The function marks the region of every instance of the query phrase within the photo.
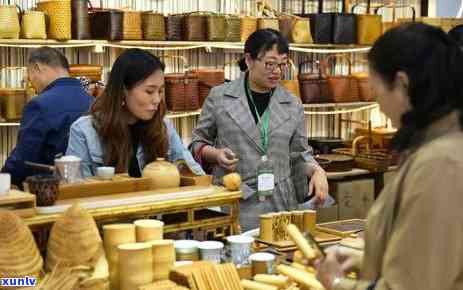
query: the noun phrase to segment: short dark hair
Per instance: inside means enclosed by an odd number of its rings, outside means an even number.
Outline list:
[[[30,54],[28,60],[28,64],[33,64],[40,63],[55,68],[63,68],[69,71],[69,65],[68,61],[64,55],[58,50],[54,48],[46,46],[43,46],[33,50]]]
[[[400,26],[390,30],[378,39],[370,51],[368,57],[371,69],[377,73],[387,85],[392,86],[394,82],[397,72],[402,71],[408,75],[410,84],[408,90],[409,100],[412,108],[402,116],[402,124],[393,141],[394,147],[399,151],[403,151],[421,142],[423,133],[433,122],[456,110],[463,111],[463,53],[455,40],[439,28],[420,23],[414,23]],[[460,123],[463,124],[463,114],[460,114]]]
[[[252,59],[256,59],[262,53],[264,53],[270,50],[276,45],[278,53],[283,54],[289,54],[289,45],[288,41],[279,31],[272,29],[261,29],[256,31],[249,36],[245,43],[244,53],[249,53]],[[239,65],[242,72],[247,70],[247,66],[244,58],[239,61]]]

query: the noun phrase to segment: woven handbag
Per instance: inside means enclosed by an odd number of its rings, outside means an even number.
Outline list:
[[[203,41],[207,40],[207,17],[208,13],[200,12],[193,12],[185,14],[183,23],[184,27],[183,29],[184,35],[184,40],[191,41]]]
[[[20,32],[20,25],[17,8],[20,6],[10,5],[0,5],[0,39],[18,39]]]
[[[181,41],[183,37],[183,24],[184,16],[181,14],[176,14],[174,15],[168,15],[166,19],[166,36],[167,40],[174,41]]]
[[[225,74],[223,69],[211,69],[202,68],[193,70],[192,69],[192,73],[198,77],[199,85],[199,104],[201,108],[205,100],[209,94],[210,90],[214,87],[224,83],[225,79]]]
[[[72,38],[72,34],[71,25],[72,21],[71,6],[71,0],[46,0],[48,1],[37,2],[37,9],[43,12],[47,15],[48,21],[47,32],[48,38],[52,39],[61,40],[68,40]]]
[[[162,41],[166,40],[165,22],[165,18],[163,14],[158,13],[154,12],[144,12],[142,16],[142,22],[144,37],[144,39],[149,40],[158,41]]]
[[[251,34],[257,30],[257,18],[255,17],[249,16],[245,16],[241,18],[240,35],[241,42],[245,42]]]
[[[72,30],[72,39],[90,39],[91,37],[90,22],[88,6],[89,4],[91,7],[91,2],[88,0],[71,0],[72,11],[72,22],[71,26]]]
[[[336,102],[356,102],[360,100],[359,97],[358,84],[357,80],[353,77],[351,72],[352,68],[352,64],[349,58],[345,55],[330,55],[321,62],[322,72],[327,81],[328,89],[328,98]],[[348,75],[330,75],[328,65],[331,60],[338,59],[336,58],[339,57],[346,60],[348,65]]]
[[[199,97],[199,83],[198,76],[187,69],[188,65],[184,57],[174,57],[181,59],[185,67],[185,73],[171,73],[165,74],[165,94],[167,109],[171,111],[186,111],[197,110],[200,108]],[[175,58],[172,56],[166,56],[168,57]]]
[[[212,41],[224,41],[226,37],[226,19],[224,15],[217,14],[213,14],[206,17],[207,21],[207,40]]]
[[[23,15],[21,21],[21,34],[23,38],[28,39],[47,39],[46,28],[45,14],[40,11],[26,11]]]
[[[126,40],[142,40],[143,38],[142,23],[142,12],[137,11],[123,10],[123,20],[122,29],[123,39]]]
[[[224,40],[228,42],[240,42],[241,40],[241,20],[239,16],[235,15],[226,15],[225,20],[226,24],[225,29],[225,38]]]

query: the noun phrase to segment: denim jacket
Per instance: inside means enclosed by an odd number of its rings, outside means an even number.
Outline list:
[[[70,134],[66,155],[73,155],[82,159],[82,169],[84,177],[88,177],[96,175],[96,167],[104,166],[103,162],[104,156],[102,144],[97,132],[93,125],[93,117],[89,115],[80,118],[71,125]],[[203,175],[205,174],[201,167],[193,158],[190,152],[184,146],[171,121],[165,118],[164,122],[166,126],[169,140],[169,146],[167,154],[167,161],[174,162],[181,159],[185,160],[188,165],[193,172],[198,175]],[[146,165],[142,146],[140,144],[136,154],[141,172]]]

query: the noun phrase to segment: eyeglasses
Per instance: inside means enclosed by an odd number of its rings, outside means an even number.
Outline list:
[[[287,62],[279,63],[271,61],[265,61],[259,58],[256,59],[264,63],[265,69],[271,72],[275,71],[275,70],[277,67],[281,70],[279,71],[284,71],[287,69],[288,65],[288,63]]]

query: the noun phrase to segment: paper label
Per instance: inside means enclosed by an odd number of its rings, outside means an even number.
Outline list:
[[[270,191],[274,189],[274,175],[270,173],[263,173],[258,176],[258,191],[261,192]]]

